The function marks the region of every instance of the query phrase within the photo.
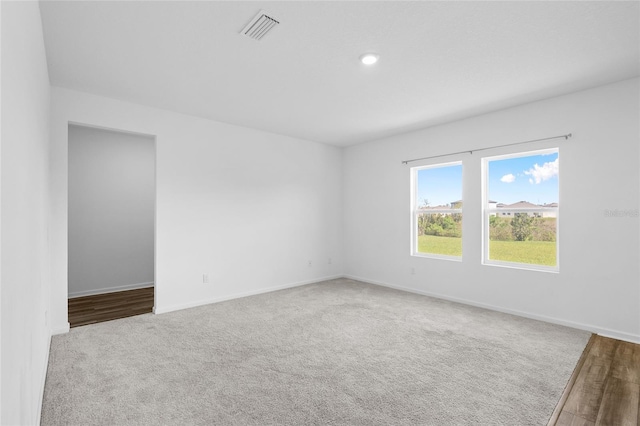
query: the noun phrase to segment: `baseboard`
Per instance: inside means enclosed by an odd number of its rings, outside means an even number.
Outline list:
[[[144,282],[142,283],[138,283],[125,285],[121,286],[97,289],[69,293],[68,296],[69,299],[74,298],[93,295],[110,293],[122,291],[146,288],[154,286],[154,282]]]
[[[343,275],[332,276],[324,277],[282,285],[265,288],[257,290],[231,294],[231,295],[191,302],[182,304],[159,307],[154,307],[154,314],[161,314],[184,309],[236,299],[276,291],[320,282],[335,279],[342,278]]]
[[[606,337],[612,338],[629,342],[631,343],[640,344],[640,335],[638,335],[601,328],[598,328],[597,334],[601,336]]]
[[[47,372],[48,372],[48,366],[50,353],[51,341],[52,336],[49,334],[46,345],[46,356],[44,362],[43,370],[44,372],[42,377],[39,395],[39,401],[37,410],[36,425],[40,426],[41,422],[42,409],[43,403]]]
[[[531,313],[473,301],[466,299],[452,297],[436,293],[405,287],[357,276],[349,275],[343,275],[347,278],[371,284],[436,298],[504,313],[555,324],[586,331],[592,332],[605,337],[609,337],[633,343],[640,343],[640,335],[633,334],[609,329],[589,324],[582,323],[541,315]]]
[[[70,330],[70,324],[67,322],[66,324],[58,327],[53,327],[51,331],[51,334],[54,335],[64,334],[69,332]]]

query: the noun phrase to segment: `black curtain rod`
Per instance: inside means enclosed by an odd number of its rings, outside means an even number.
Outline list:
[[[467,153],[472,154],[475,152],[498,148],[530,143],[563,138],[567,140],[572,137],[571,133],[562,135],[556,136],[538,139],[519,142],[494,146],[490,147],[480,148],[472,150],[468,150],[445,154],[431,156],[414,159],[406,160],[402,161],[402,164],[407,164],[412,162],[448,156]]]

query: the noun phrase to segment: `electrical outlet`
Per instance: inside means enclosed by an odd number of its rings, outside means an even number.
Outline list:
[[[411,275],[415,275],[415,268],[411,268]]]
[[[209,282],[209,275],[205,273],[204,275],[203,273],[202,281],[204,284],[208,284]]]
[[[308,266],[311,267],[312,265],[312,261],[310,260],[308,260]]]

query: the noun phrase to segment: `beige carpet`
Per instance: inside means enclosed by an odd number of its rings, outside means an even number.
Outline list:
[[[340,279],[156,316],[151,314],[76,328],[67,334],[53,337],[43,405],[42,425],[438,425],[546,425],[590,335],[586,332],[348,280]]]

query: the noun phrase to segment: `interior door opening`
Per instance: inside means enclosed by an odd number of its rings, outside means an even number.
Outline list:
[[[73,327],[152,312],[155,298],[155,138],[151,136],[69,124],[68,177],[68,288],[69,324]]]

